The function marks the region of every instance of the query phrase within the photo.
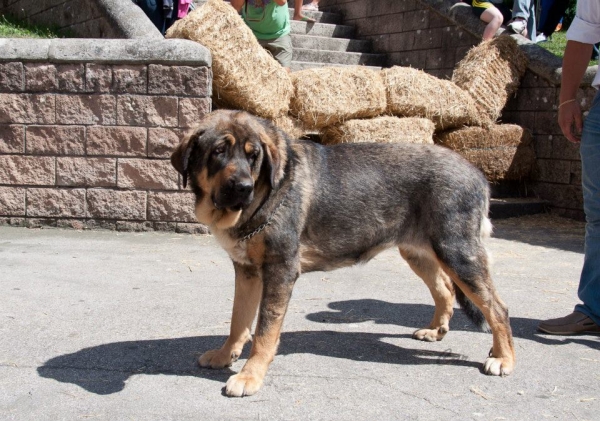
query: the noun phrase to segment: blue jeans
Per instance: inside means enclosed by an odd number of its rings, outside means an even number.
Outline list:
[[[582,180],[584,207],[586,217],[585,254],[584,263],[579,284],[578,295],[582,303],[576,306],[575,310],[585,314],[600,325],[600,91],[595,97],[590,111],[585,121],[581,141],[580,150],[582,166]]]
[[[536,21],[535,4],[535,0],[514,0],[513,4],[512,15],[513,19],[518,17],[523,18],[527,21],[527,30],[528,34],[527,36],[530,40],[535,41],[536,35]]]

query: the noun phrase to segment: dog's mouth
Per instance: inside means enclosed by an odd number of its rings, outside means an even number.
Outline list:
[[[218,210],[228,210],[234,212],[238,212],[246,208],[250,205],[251,200],[245,199],[247,200],[239,200],[232,203],[221,203],[213,198],[213,206]]]

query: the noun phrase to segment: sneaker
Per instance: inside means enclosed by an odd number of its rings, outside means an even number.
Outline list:
[[[537,35],[535,42],[537,43],[541,43],[550,41],[551,40],[551,36],[546,37],[543,33],[539,33],[541,34]]]
[[[600,326],[594,322],[591,318],[580,312],[574,311],[573,313],[565,317],[543,321],[538,326],[538,330],[545,333],[556,335],[572,335],[590,333],[600,333]]]
[[[525,36],[527,35],[527,21],[521,18],[517,18],[513,20],[507,25],[507,29],[512,32],[516,34],[519,34]]]

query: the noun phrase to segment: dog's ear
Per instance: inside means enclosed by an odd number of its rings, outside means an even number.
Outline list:
[[[286,147],[287,143],[285,135],[275,128],[274,130],[268,130],[269,134],[261,136],[261,141],[266,158],[269,171],[269,178],[271,187],[276,187],[284,176],[285,162],[286,164],[287,158]]]
[[[189,160],[198,139],[202,132],[198,131],[195,131],[185,136],[171,156],[171,162],[173,166],[182,176],[182,180],[183,188],[186,188],[188,179]]]

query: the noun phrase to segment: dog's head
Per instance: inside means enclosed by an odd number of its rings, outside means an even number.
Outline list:
[[[234,226],[243,211],[251,205],[259,188],[276,188],[282,178],[287,156],[287,142],[284,134],[267,121],[241,111],[219,110],[205,116],[194,130],[184,138],[171,157],[171,163],[182,176],[184,188],[189,180],[192,189],[196,196],[196,216],[199,222],[220,228],[228,228]]]

